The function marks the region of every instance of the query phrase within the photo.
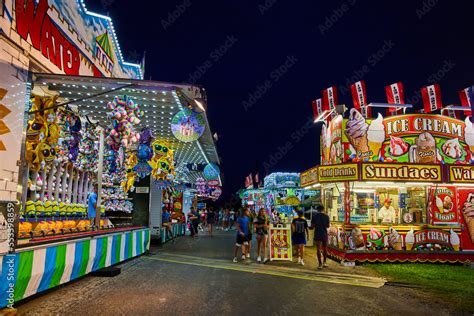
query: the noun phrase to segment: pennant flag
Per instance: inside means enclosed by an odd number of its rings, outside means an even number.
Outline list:
[[[459,95],[461,103],[461,106],[470,107],[470,110],[465,110],[464,113],[467,116],[471,116],[474,109],[474,93],[473,88],[472,86],[459,91]]]
[[[435,84],[428,86],[424,87],[421,89],[424,107],[423,106],[424,112],[425,113],[430,113],[434,111],[438,110],[442,108],[441,92],[439,84]]]
[[[259,180],[259,175],[258,171],[255,175],[255,182],[258,186]]]
[[[318,99],[313,101],[312,102],[312,107],[313,111],[314,119],[315,120],[323,113],[322,102],[321,98]]]
[[[351,89],[354,107],[356,109],[362,114],[364,118],[368,118],[371,117],[371,108],[367,107],[368,101],[367,103],[367,98],[365,81],[362,80],[354,83],[351,85]]]
[[[338,114],[334,111],[336,110],[336,106],[338,103],[337,93],[337,89],[336,86],[332,86],[322,91],[322,96],[323,94],[322,100],[322,104],[323,110],[327,109],[334,112],[331,114],[331,118],[333,118]]]
[[[246,177],[245,182],[245,188],[250,189],[248,188],[253,188],[253,179],[252,174],[250,174]]]
[[[392,104],[405,104],[404,91],[402,82],[398,82],[387,86],[385,88],[387,100],[387,103]],[[389,107],[387,111],[387,115],[396,115],[398,111],[396,107]]]

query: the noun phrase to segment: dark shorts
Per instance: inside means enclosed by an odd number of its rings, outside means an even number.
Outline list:
[[[241,246],[244,244],[248,244],[248,237],[240,234],[237,234],[236,241],[236,245]]]
[[[325,239],[324,237],[316,238],[315,236],[314,241],[317,242],[321,242],[325,247],[327,244],[327,236]]]
[[[268,235],[268,231],[264,229],[258,229],[257,228],[256,233],[258,236]]]
[[[300,244],[306,245],[306,239],[304,235],[303,236],[299,235],[293,235],[292,238],[293,244],[296,245],[302,245]]]

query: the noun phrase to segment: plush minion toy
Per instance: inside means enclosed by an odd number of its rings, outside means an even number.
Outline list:
[[[60,202],[59,204],[59,208],[60,216],[63,217],[67,216],[67,207],[65,203],[64,202]]]
[[[86,218],[87,213],[86,208],[87,207],[83,204],[81,204],[80,207],[81,216],[82,218]]]
[[[35,208],[36,212],[35,213],[36,217],[43,217],[44,215],[44,206],[42,201],[39,200],[35,202]]]
[[[72,217],[73,215],[73,210],[74,212],[72,204],[67,204],[66,207],[66,216],[68,217]]]
[[[25,214],[26,216],[31,218],[35,217],[36,213],[35,204],[33,201],[29,200],[27,202],[26,200]]]
[[[52,203],[52,202],[48,200],[44,202],[44,213],[45,217],[51,217],[52,215],[53,208]]]
[[[53,201],[52,204],[52,216],[55,217],[59,217],[60,215],[60,210],[59,205],[57,201]]]

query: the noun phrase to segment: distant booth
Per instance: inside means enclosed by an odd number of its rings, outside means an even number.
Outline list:
[[[376,119],[366,119],[356,110],[352,108],[348,120],[338,115],[323,126],[321,136],[321,165],[301,173],[301,186],[305,188],[320,186],[323,204],[331,222],[328,232],[330,257],[342,261],[377,262],[469,262],[474,260],[474,166],[474,127],[468,118],[464,121],[442,115],[422,114],[397,115],[384,118],[379,114]]]

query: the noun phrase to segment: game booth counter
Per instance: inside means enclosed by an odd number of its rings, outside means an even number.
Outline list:
[[[472,262],[474,258],[474,168],[472,164],[474,157],[474,127],[468,118],[464,121],[442,115],[424,114],[397,115],[384,118],[379,114],[376,119],[366,119],[356,110],[352,108],[348,120],[339,115],[323,126],[321,137],[321,165],[301,173],[301,187],[321,186],[322,201],[331,222],[328,232],[330,257],[340,261],[377,262]]]

